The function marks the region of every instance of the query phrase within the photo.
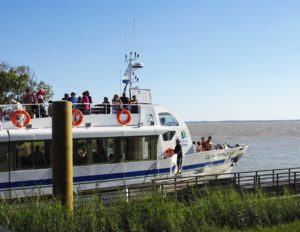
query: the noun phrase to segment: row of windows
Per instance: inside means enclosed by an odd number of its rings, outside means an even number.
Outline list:
[[[137,137],[115,138],[95,138],[73,139],[73,163],[75,166],[82,165],[87,165],[105,163],[110,163],[145,160],[155,160],[157,156],[157,146],[158,136],[149,136],[145,137]],[[31,169],[46,168],[51,166],[51,161],[50,157],[51,151],[51,140],[45,141],[14,141],[10,143],[10,147],[7,142],[5,143],[0,143],[0,171]]]

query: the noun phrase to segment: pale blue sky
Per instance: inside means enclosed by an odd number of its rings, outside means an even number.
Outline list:
[[[13,66],[24,65],[30,66],[38,79],[52,85],[55,93],[54,99],[61,99],[64,93],[74,91],[78,93],[89,90],[96,104],[102,101],[103,97],[107,96],[111,99],[114,94],[120,92],[120,71],[125,72],[124,53],[134,49],[139,53],[145,66],[138,74],[140,79],[139,88],[151,88],[153,102],[174,110],[186,120],[251,120],[300,119],[300,1],[280,0],[241,0],[206,0],[182,1],[172,0],[140,1],[60,0],[0,0],[0,24],[1,28],[0,41],[0,60]],[[133,34],[133,18],[136,22],[135,40]]]

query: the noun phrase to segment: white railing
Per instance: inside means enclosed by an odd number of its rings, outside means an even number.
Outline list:
[[[12,104],[0,105],[0,121],[9,121],[13,113],[17,110],[26,110],[30,114],[31,118],[35,118],[52,117],[52,103],[34,104],[23,104],[17,103],[19,104]],[[93,114],[114,114],[118,113],[122,109],[127,109],[131,113],[135,114],[140,112],[140,106],[137,104],[124,104],[120,105],[106,104],[87,104],[77,103],[73,105],[73,109],[77,109],[81,111],[86,115]]]

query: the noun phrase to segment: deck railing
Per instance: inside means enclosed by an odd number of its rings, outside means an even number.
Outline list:
[[[191,194],[191,190],[195,191],[198,193],[205,192],[209,188],[213,189],[216,188],[221,191],[230,188],[236,189],[238,191],[250,191],[255,193],[257,191],[264,191],[273,194],[281,195],[287,188],[296,193],[300,192],[300,167],[296,167],[294,168],[288,168],[268,170],[248,171],[225,174],[201,175],[186,177],[177,176],[165,178],[154,179],[151,183],[130,185],[113,188],[108,188],[89,191],[78,191],[78,195],[83,196],[89,196],[96,193],[99,194],[104,201],[109,201],[119,199],[120,196],[124,197],[128,200],[156,192],[159,192],[165,195],[170,195],[179,194],[183,196],[187,194]]]
[[[17,110],[21,109],[25,110],[29,113],[32,118],[51,117],[52,115],[52,103],[44,103],[42,104],[14,104],[0,105],[0,121],[9,121],[13,113]],[[140,112],[140,104],[124,104],[120,105],[106,104],[88,104],[76,103],[78,104],[73,104],[73,108],[82,111],[85,115],[94,114],[116,114],[121,109],[127,109],[131,113],[135,114]]]

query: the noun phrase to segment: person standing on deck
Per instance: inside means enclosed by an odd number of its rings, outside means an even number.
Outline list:
[[[207,141],[206,142],[206,150],[212,150],[213,148],[212,138],[213,137],[209,136]]]
[[[116,94],[115,94],[112,100],[112,106],[113,104],[112,108],[112,112],[113,114],[117,114],[121,108],[123,103],[122,102],[118,95]]]
[[[204,137],[201,137],[201,152],[208,150],[206,148],[206,142]]]
[[[85,93],[86,96],[88,96],[89,102],[91,105],[92,101],[92,97],[90,95],[89,91],[86,90]]]
[[[203,150],[202,146],[199,140],[197,143],[196,149],[196,153],[202,152]]]
[[[108,97],[104,97],[104,99],[101,105],[103,107],[103,111],[102,113],[106,114],[110,114],[111,110],[111,105],[108,99]]]
[[[180,140],[178,139],[176,139],[176,145],[174,149],[174,154],[177,154],[177,174],[181,174],[182,158],[182,148],[180,142]]]
[[[69,99],[69,94],[67,93],[65,93],[63,98],[60,100],[63,100],[68,101]]]
[[[195,141],[193,141],[192,144],[192,148],[193,154],[197,152],[197,146]]]
[[[88,91],[87,91],[83,92],[83,94],[82,100],[84,111],[83,109],[83,114],[85,115],[89,115],[91,113],[90,98]]]
[[[138,105],[138,101],[135,94],[134,96],[133,94],[131,101],[130,99],[131,109],[131,113],[138,113],[138,108],[137,103]]]
[[[68,98],[68,101],[72,102],[72,108],[75,109],[77,108],[78,99],[75,97],[76,93],[75,92],[71,92],[70,96],[71,95],[72,96]]]
[[[123,105],[125,109],[128,109],[128,106],[130,102],[128,98],[129,97],[127,97],[125,92],[124,91],[121,98],[120,96],[120,100],[121,100]]]
[[[36,97],[32,91],[28,88],[26,89],[26,93],[23,99],[23,103],[26,104],[25,108],[28,113],[30,114],[31,118],[34,118],[35,117],[36,105],[35,105],[37,102]]]

